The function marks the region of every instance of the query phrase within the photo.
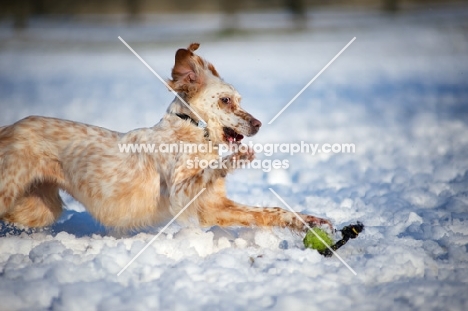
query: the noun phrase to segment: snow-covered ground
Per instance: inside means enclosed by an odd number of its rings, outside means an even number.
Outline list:
[[[0,51],[0,126],[32,114],[60,117],[124,131],[157,123],[173,96],[164,87],[116,37],[121,34],[162,77],[169,77],[175,50],[195,40],[201,41],[200,54],[215,64],[222,76],[243,94],[243,106],[264,123],[261,132],[250,140],[256,143],[355,143],[356,154],[276,154],[270,157],[260,154],[258,158],[289,160],[290,169],[267,172],[260,170],[239,171],[228,178],[228,195],[241,202],[258,206],[284,206],[267,188],[273,188],[294,210],[329,218],[339,228],[359,220],[366,225],[365,233],[339,250],[339,254],[358,274],[353,274],[336,258],[324,258],[314,251],[303,249],[300,237],[284,230],[200,228],[172,225],[121,275],[116,275],[162,227],[123,236],[107,231],[93,220],[78,203],[64,195],[68,208],[59,222],[50,229],[23,231],[0,223],[0,310],[344,310],[467,310],[468,304],[468,7],[458,7],[453,9],[408,13],[395,17],[338,12],[313,12],[309,30],[300,32],[255,30],[242,35],[225,37],[213,35],[219,17],[204,17],[189,31],[177,25],[174,19],[165,19],[163,31],[156,22],[130,27],[92,24],[86,27],[72,21],[55,21],[55,26],[40,27],[42,21],[33,21],[37,27],[15,37],[4,23],[0,31],[4,42]],[[271,125],[266,123],[354,37],[356,41]],[[282,15],[245,15],[242,20],[259,28]],[[171,38],[164,37],[171,24],[175,27]],[[159,43],[150,43],[152,28]]]

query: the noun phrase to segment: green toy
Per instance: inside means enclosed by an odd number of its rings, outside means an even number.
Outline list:
[[[315,227],[311,229],[313,230],[309,230],[304,238],[303,242],[305,247],[314,249],[320,252],[322,252],[333,245],[334,245],[334,242],[332,238],[328,233],[321,229],[317,227]]]

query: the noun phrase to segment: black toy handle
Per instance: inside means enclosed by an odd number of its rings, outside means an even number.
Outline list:
[[[334,254],[333,253],[330,249],[330,248],[334,251],[338,250],[340,248],[347,243],[349,239],[355,239],[364,229],[364,225],[360,222],[358,220],[357,224],[345,226],[340,230],[342,234],[342,239],[338,241],[333,245],[326,249],[322,251],[319,251],[320,254],[326,257],[330,257]]]

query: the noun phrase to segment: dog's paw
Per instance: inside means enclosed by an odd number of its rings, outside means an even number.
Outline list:
[[[309,227],[325,227],[326,230],[330,232],[328,233],[333,233],[334,231],[332,223],[328,220],[321,218],[309,215],[303,215],[302,217]],[[303,229],[306,231],[309,229],[307,227]]]

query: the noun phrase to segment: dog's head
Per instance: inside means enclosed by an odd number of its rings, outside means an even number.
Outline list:
[[[240,107],[241,95],[228,83],[224,82],[212,64],[193,53],[199,47],[199,43],[193,43],[186,49],[180,49],[176,52],[175,59],[175,64],[172,70],[172,79],[168,81],[169,86],[181,96],[191,108],[195,111],[197,115],[184,105],[177,105],[177,112],[186,114],[197,120],[201,117],[206,122],[211,140],[215,143],[239,143],[244,136],[252,136],[256,134],[261,126],[261,122]]]

